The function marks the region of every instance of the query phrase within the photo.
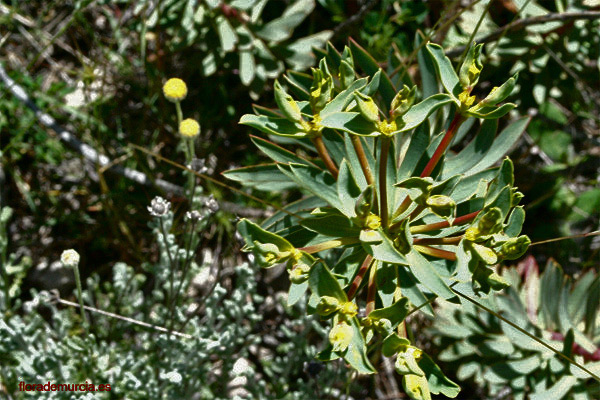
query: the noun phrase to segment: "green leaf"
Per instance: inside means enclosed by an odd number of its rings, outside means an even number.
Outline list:
[[[528,116],[515,121],[505,128],[497,137],[487,153],[479,163],[464,173],[467,175],[471,175],[481,171],[491,166],[503,157],[512,147],[517,141],[525,130],[530,120]]]
[[[310,230],[324,235],[336,238],[349,237],[357,237],[362,229],[354,225],[347,217],[340,215],[329,215],[324,217],[320,217],[306,218],[299,222],[300,224]]]
[[[308,288],[308,281],[305,281],[299,284],[292,282],[288,293],[287,303],[288,307],[292,306],[302,299]]]
[[[405,265],[408,263],[404,255],[401,254],[394,246],[391,240],[387,237],[380,227],[377,231],[369,231],[378,236],[377,237],[378,241],[368,242],[362,242],[362,245],[366,252],[378,260],[394,264],[401,264]],[[361,239],[362,241],[362,234]]]
[[[325,116],[320,123],[325,127],[335,129],[362,136],[379,136],[380,134],[377,130],[375,124],[365,119],[360,113],[354,112],[335,112]]]
[[[334,266],[333,271],[338,277],[344,277],[344,281],[348,283],[354,278],[362,263],[365,260],[366,254],[361,247],[353,247],[346,250],[339,260],[337,264]]]
[[[354,40],[350,37],[350,46],[355,64],[359,66],[369,75],[373,76],[381,69],[374,58]],[[387,74],[382,73],[379,89],[385,104],[390,105],[396,93],[394,86]]]
[[[341,164],[342,160],[346,157],[345,149],[343,140],[343,136],[339,133],[331,130],[325,129],[322,133],[322,138],[325,145],[331,157],[337,165]]]
[[[439,92],[438,89],[438,84],[436,78],[436,72],[434,63],[429,53],[423,45],[417,53],[417,58],[419,66],[419,72],[421,77],[423,97],[428,97]],[[417,31],[415,35],[415,49],[420,47],[422,42],[421,32]]]
[[[271,232],[264,230],[258,225],[246,219],[242,219],[237,225],[237,229],[240,234],[245,240],[248,246],[253,246],[254,242],[257,241],[261,243],[270,243],[276,245],[281,252],[288,252],[293,250],[294,248],[287,240]]]
[[[494,140],[494,137],[498,127],[498,120],[487,120],[482,123],[480,130],[473,140],[456,155],[450,158],[445,158],[441,177],[445,177],[463,173],[478,164],[489,151]]]
[[[285,49],[285,53],[287,53],[285,60],[292,68],[302,70],[307,68],[313,65],[315,61],[315,57],[313,53],[310,49],[323,47],[326,42],[332,35],[332,31],[326,30],[308,36],[297,39],[290,44]]]
[[[564,398],[569,392],[578,382],[577,378],[573,376],[567,375],[562,377],[550,387],[545,390],[541,391],[536,390],[535,392],[530,394],[529,399],[532,400],[559,400]]]
[[[485,209],[496,207],[500,209],[502,216],[502,222],[508,215],[508,213],[512,206],[512,193],[510,185],[506,185],[500,192],[496,197],[490,197],[486,196],[485,203]]]
[[[572,321],[576,326],[583,318],[585,313],[586,303],[588,298],[588,294],[592,292],[590,289],[595,280],[597,281],[597,277],[592,268],[578,279],[569,297],[568,304],[569,312]]]
[[[370,362],[367,356],[367,347],[361,332],[359,323],[357,318],[355,317],[350,321],[354,331],[352,340],[347,349],[343,354],[343,358],[356,370],[360,373],[369,374],[376,373],[375,369]]]
[[[525,218],[525,212],[522,206],[519,206],[514,208],[510,215],[504,231],[505,234],[511,237],[516,237],[520,234]]]
[[[400,126],[399,132],[407,131],[413,129],[426,120],[428,116],[439,108],[454,101],[448,94],[436,94],[424,100],[410,108],[408,112],[401,117],[401,121],[405,124]]]
[[[240,75],[240,79],[243,85],[248,86],[254,80],[256,68],[254,56],[250,51],[240,51],[239,54]]]
[[[429,43],[425,46],[433,58],[437,73],[440,80],[447,92],[455,97],[460,93],[462,89],[459,83],[459,79],[455,71],[449,58],[446,57],[443,48],[437,44]]]
[[[365,87],[368,81],[368,78],[362,78],[353,82],[348,88],[341,92],[330,102],[323,108],[320,113],[321,117],[334,113],[338,112],[342,112],[353,99],[354,92],[361,89]]]
[[[262,28],[254,32],[257,36],[268,41],[281,42],[290,38],[294,29],[303,22],[306,17],[311,13],[315,6],[314,0],[298,0],[288,7],[285,10],[281,16],[265,24]]]
[[[409,308],[408,298],[402,297],[396,302],[390,306],[374,310],[369,314],[369,318],[378,320],[384,318],[389,320],[392,324],[392,328],[396,328],[405,318],[408,313],[410,306]]]
[[[439,275],[435,269],[427,259],[414,249],[411,249],[411,251],[405,255],[411,270],[417,279],[426,287],[436,294],[446,299],[454,299],[456,296],[450,288]]]
[[[344,139],[345,153],[349,164],[349,168],[353,175],[361,191],[365,189],[367,185],[367,182],[359,160],[349,135],[348,133],[344,133]],[[359,138],[360,141],[367,154],[367,161],[372,169],[374,167],[375,163],[371,153],[366,146],[366,139]]]
[[[432,359],[427,354],[423,353],[422,358],[418,361],[419,366],[424,372],[429,384],[429,390],[434,394],[442,394],[447,397],[455,398],[461,390],[460,386],[445,376],[442,371]]]
[[[410,345],[410,340],[401,337],[394,333],[392,333],[383,340],[382,347],[382,351],[383,355],[387,357],[391,357],[395,355],[401,347]]]
[[[421,307],[419,310],[432,317],[434,316],[434,312],[428,298],[418,287],[416,278],[414,276],[410,268],[400,267],[396,267],[401,288],[403,295],[409,298],[410,302],[416,307]]]
[[[291,163],[311,165],[315,167],[317,166],[309,161],[299,157],[294,153],[272,142],[262,138],[252,135],[250,135],[252,142],[271,159],[276,162],[285,163]]]
[[[324,263],[323,261],[320,261],[311,268],[309,279],[309,286],[313,294],[319,298],[325,296],[330,296],[335,298],[344,303],[348,301],[346,294],[342,289],[338,281],[334,277],[328,267]]]
[[[240,119],[239,123],[241,124],[250,126],[268,134],[287,137],[295,137],[299,138],[306,137],[307,134],[299,124],[292,122],[285,118],[279,118],[262,115],[256,115],[246,114]]]
[[[277,231],[286,227],[296,226],[298,219],[306,217],[310,215],[309,212],[315,208],[324,206],[325,202],[321,199],[315,196],[310,196],[288,204],[277,211],[263,222],[261,225],[263,229],[267,229],[273,231]],[[287,212],[281,210],[283,210],[289,211]]]
[[[451,193],[452,198],[459,204],[477,194],[478,184],[484,182],[486,187],[489,182],[497,175],[498,168],[491,168],[493,169],[488,169],[469,176],[463,176],[461,180],[456,185]]]
[[[337,183],[337,191],[340,202],[343,209],[341,210],[346,216],[351,218],[356,216],[355,207],[357,199],[361,196],[361,190],[357,184],[349,165],[348,161],[345,158],[340,165]]]
[[[397,180],[401,181],[411,176],[420,160],[425,152],[429,144],[429,129],[424,125],[419,125],[415,131],[411,136],[410,143],[398,171]]]
[[[287,166],[282,166],[280,163],[278,166],[285,174],[289,176],[302,187],[310,192],[326,201],[330,205],[338,209],[342,209],[343,208],[337,194],[334,178],[328,172],[312,167],[301,164],[290,164]]]
[[[500,118],[505,115],[509,112],[516,107],[516,104],[510,103],[506,103],[498,107],[484,107],[477,110],[470,111],[471,109],[467,110],[464,115],[466,115],[478,118],[487,119],[496,119]]]
[[[263,191],[272,191],[275,186],[280,190],[286,190],[294,188],[298,186],[280,171],[276,164],[265,164],[263,165],[252,166],[229,170],[222,173],[226,178],[239,182],[245,186],[254,188]]]
[[[238,41],[238,38],[236,33],[231,25],[228,21],[223,15],[219,15],[216,19],[215,22],[217,26],[217,32],[219,36],[221,43],[221,47],[226,54],[234,50],[235,46]]]

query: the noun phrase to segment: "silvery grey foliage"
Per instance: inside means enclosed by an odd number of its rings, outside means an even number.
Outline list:
[[[0,303],[0,381],[10,398],[21,399],[25,393],[17,391],[19,382],[36,383],[78,383],[111,384],[111,393],[77,393],[78,398],[176,399],[307,399],[322,395],[326,398],[339,398],[341,390],[333,388],[337,382],[347,382],[348,372],[343,366],[330,364],[324,368],[312,367],[310,375],[304,366],[312,362],[325,332],[317,320],[307,317],[289,321],[290,314],[306,314],[297,309],[284,309],[284,299],[271,296],[266,299],[257,294],[257,273],[254,267],[246,263],[221,272],[201,292],[193,291],[192,284],[199,277],[213,274],[211,257],[205,256],[202,263],[190,262],[187,269],[173,268],[170,262],[176,254],[183,261],[200,241],[194,233],[192,237],[194,245],[188,250],[177,243],[186,243],[172,233],[173,213],[168,212],[162,219],[167,236],[163,237],[159,219],[153,219],[150,224],[160,248],[160,257],[156,263],[144,263],[141,270],[120,262],[113,266],[111,277],[107,279],[94,275],[87,280],[84,301],[86,306],[148,324],[181,332],[191,338],[180,337],[96,312],[87,312],[91,327],[88,335],[76,308],[66,307],[46,292],[31,291],[32,299],[23,305],[18,301],[21,279],[11,292],[12,312],[6,312],[4,301]],[[265,324],[260,313],[267,302],[275,305],[280,323],[271,330],[269,340],[262,334]],[[44,399],[72,399],[73,392],[45,392]],[[177,296],[171,296],[171,278],[175,290],[180,289]]]

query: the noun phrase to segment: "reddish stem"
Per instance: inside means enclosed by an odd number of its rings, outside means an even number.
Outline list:
[[[418,245],[414,245],[413,248],[423,254],[429,255],[435,257],[455,261],[457,260],[456,254],[453,252],[432,247]]]
[[[463,237],[462,235],[460,236],[440,238],[417,238],[413,240],[413,244],[422,245],[457,245]]]
[[[441,229],[446,228],[450,226],[454,226],[463,224],[469,222],[474,219],[478,215],[481,210],[479,210],[454,219],[453,223],[451,224],[447,221],[443,221],[436,223],[431,224],[414,226],[410,228],[410,233],[420,233],[432,231]]]
[[[371,255],[367,255],[361,266],[359,270],[348,291],[347,295],[349,300],[352,300],[356,293],[366,273],[370,266],[373,259]]]
[[[314,144],[319,155],[325,164],[325,165],[334,178],[337,180],[338,174],[338,170],[334,162],[331,158],[328,152],[321,136],[317,136],[312,138],[313,144]]]
[[[438,163],[442,156],[446,151],[458,129],[464,120],[460,113],[457,113],[452,121],[448,130],[434,153],[432,157],[427,164],[420,176],[421,177],[425,177],[429,176]]]
[[[376,278],[377,264],[374,264],[371,269],[368,283],[367,302],[365,310],[367,316],[375,309],[376,291],[377,293],[376,286]]]

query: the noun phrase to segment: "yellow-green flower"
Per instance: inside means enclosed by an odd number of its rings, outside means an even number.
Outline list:
[[[198,135],[200,131],[200,126],[198,122],[193,119],[189,118],[182,121],[179,126],[179,133],[183,136],[190,138],[192,138]]]
[[[354,334],[353,328],[345,322],[341,322],[332,328],[329,334],[329,340],[333,347],[333,352],[341,352],[345,351],[351,342]]]
[[[187,87],[184,81],[178,78],[171,78],[164,84],[163,88],[163,92],[166,98],[170,101],[174,102],[178,102],[182,100],[186,97],[187,93]]]
[[[340,311],[341,313],[348,318],[351,318],[357,315],[358,309],[357,305],[355,303],[351,302],[346,302],[341,306]]]

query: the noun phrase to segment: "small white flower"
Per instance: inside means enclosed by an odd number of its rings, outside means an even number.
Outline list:
[[[207,172],[208,172],[208,168],[206,164],[206,160],[205,159],[193,158],[190,164],[187,165],[188,168],[193,170],[199,173],[203,174]]]
[[[147,207],[148,210],[152,216],[159,217],[166,215],[171,207],[171,203],[159,196],[157,196],[151,201],[151,205]]]
[[[193,221],[199,221],[203,217],[201,213],[199,211],[195,210],[191,211],[187,211],[185,215],[186,219]]]
[[[80,260],[80,256],[78,252],[72,249],[68,249],[70,250],[65,250],[61,255],[61,261],[65,266],[74,267],[78,265]]]
[[[212,195],[208,197],[204,202],[205,207],[207,207],[210,212],[213,213],[217,212],[219,209],[219,205],[218,203]]]

